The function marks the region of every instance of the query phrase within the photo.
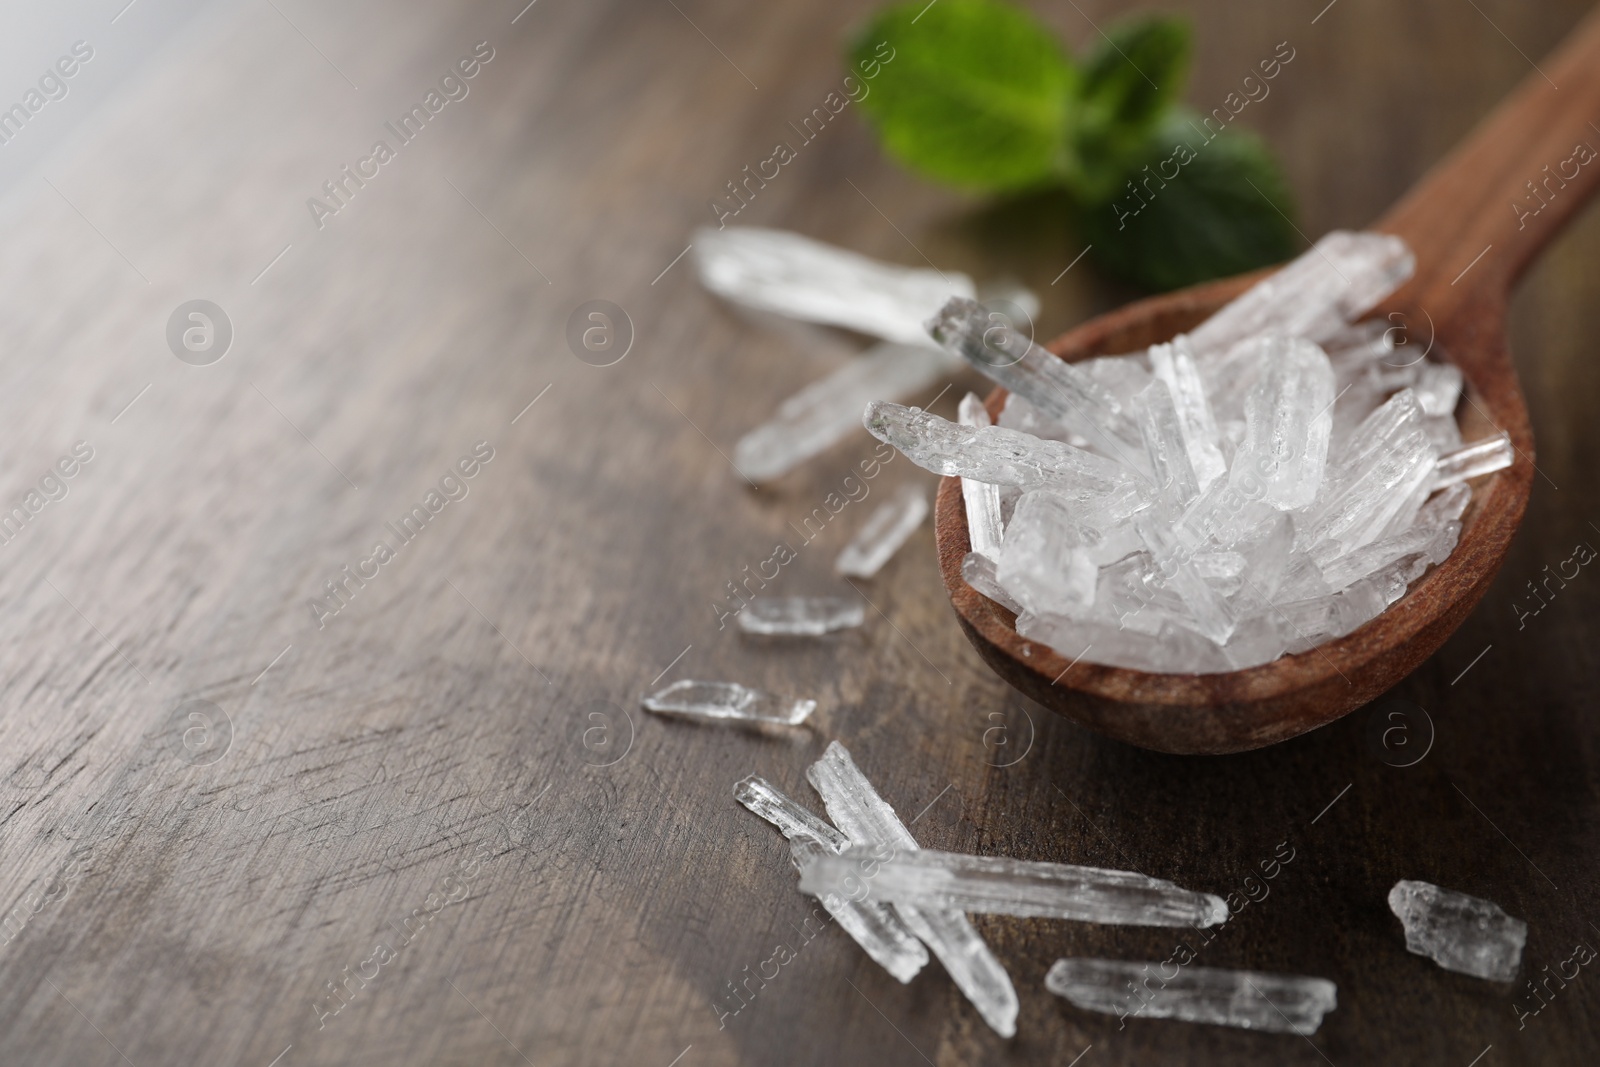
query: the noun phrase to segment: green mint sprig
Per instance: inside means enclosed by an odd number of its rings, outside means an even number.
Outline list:
[[[1075,202],[1082,234],[1100,268],[1148,289],[1167,290],[1268,265],[1290,257],[1296,247],[1290,195],[1280,169],[1258,137],[1178,106],[1188,69],[1190,37],[1186,22],[1162,16],[1136,17],[1109,28],[1100,41],[1076,62],[1031,14],[999,0],[914,0],[880,10],[853,40],[849,59],[860,62],[887,41],[896,57],[860,104],[888,153],[914,172],[961,189],[1003,195],[1058,187]]]

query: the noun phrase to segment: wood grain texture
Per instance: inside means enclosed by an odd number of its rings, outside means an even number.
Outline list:
[[[760,493],[743,486],[721,454],[795,389],[850,357],[855,341],[750,321],[705,296],[678,257],[716,194],[837,84],[839,42],[865,4],[555,3],[434,3],[275,4],[220,9],[0,206],[0,502],[9,508],[81,440],[95,456],[0,552],[0,909],[0,1064],[909,1064],[1014,1063],[1469,1064],[1586,1062],[1600,1043],[1600,982],[1585,970],[1519,1030],[1511,990],[1448,974],[1405,952],[1383,894],[1405,876],[1488,896],[1531,924],[1524,973],[1561,962],[1596,932],[1595,575],[1552,584],[1536,617],[1526,585],[1597,537],[1597,219],[1580,218],[1528,277],[1511,307],[1511,339],[1541,451],[1527,516],[1500,578],[1454,638],[1386,698],[1411,701],[1417,764],[1368,739],[1392,724],[1385,703],[1271,750],[1206,760],[1155,755],[1098,738],[1019,700],[970,649],[949,609],[926,528],[861,592],[873,603],[864,629],[805,646],[754,645],[715,625],[726,584],[791,542],[779,592],[836,591],[830,562],[872,504],[849,504],[810,545],[793,530],[872,450],[864,433]],[[1340,1006],[1308,1041],[1081,1013],[1043,991],[1044,971],[1061,954],[1166,959],[1178,933],[981,919],[1022,1000],[1017,1039],[996,1040],[936,968],[902,988],[831,928],[811,938],[782,841],[730,799],[733,782],[754,771],[813,804],[802,773],[830,738],[841,739],[926,846],[1132,868],[1220,894],[1254,892],[1281,842],[1295,857],[1200,952],[1201,963],[1320,974],[1339,983]],[[1244,115],[1283,155],[1308,234],[1375,218],[1474,124],[1583,16],[1586,3],[1335,4],[1197,1],[1193,103],[1209,107],[1286,38],[1298,57]],[[1128,299],[1080,266],[1050,285],[1082,247],[1048,202],[987,209],[906,177],[846,111],[737,220],[791,228],[898,262],[1019,275],[1048,296],[1039,330],[1053,334]],[[635,701],[669,665],[670,677],[728,678],[820,700],[813,729],[778,740],[649,718]],[[305,203],[482,40],[496,51],[470,85],[319,231]],[[494,459],[322,627],[308,606],[482,440]],[[163,339],[170,312],[193,297],[217,301],[236,327],[227,358],[204,368],[178,362]],[[567,317],[592,298],[625,307],[636,335],[626,359],[598,369],[567,350]],[[228,749],[209,764],[183,752],[183,702],[212,700],[232,722]],[[1087,1],[1038,9],[1069,41],[1085,42],[1123,6]],[[736,1016],[716,1008],[782,941],[798,951]],[[896,459],[870,490],[934,480]],[[327,985],[364,972],[337,1015]]]

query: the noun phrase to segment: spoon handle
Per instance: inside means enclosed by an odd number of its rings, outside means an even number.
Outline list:
[[[1374,228],[1404,237],[1417,254],[1417,276],[1400,299],[1427,309],[1437,322],[1477,317],[1486,304],[1498,311],[1518,277],[1600,186],[1600,11],[1599,7],[1584,18],[1555,52],[1536,66],[1512,94],[1378,222]]]

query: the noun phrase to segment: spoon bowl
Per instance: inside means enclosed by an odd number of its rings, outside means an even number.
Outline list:
[[[1371,228],[1405,238],[1417,257],[1417,274],[1377,312],[1406,331],[1408,341],[1461,368],[1465,382],[1457,416],[1466,443],[1505,430],[1516,452],[1512,466],[1474,481],[1457,548],[1385,611],[1347,636],[1248,670],[1213,674],[1162,674],[1070,661],[1045,645],[1016,634],[1014,614],[967,586],[960,571],[970,544],[959,479],[942,478],[935,503],[935,533],[941,573],[961,626],[981,656],[1001,677],[1028,697],[1092,730],[1141,747],[1178,754],[1221,754],[1265,747],[1322,726],[1368,703],[1412,672],[1441,646],[1481,600],[1500,568],[1526,507],[1535,471],[1531,426],[1505,339],[1506,308],[1512,284],[1600,185],[1600,157],[1566,170],[1595,135],[1588,116],[1600,114],[1600,15],[1590,14],[1538,73],[1531,76],[1456,149]],[[1191,329],[1271,271],[1262,271],[1142,300],[1081,325],[1047,346],[1067,361],[1140,350]],[[1008,393],[998,388],[985,401],[991,418],[997,420]],[[1530,183],[1554,173],[1547,195],[1535,200]]]

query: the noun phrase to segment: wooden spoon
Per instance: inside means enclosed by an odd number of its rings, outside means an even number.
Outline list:
[[[942,478],[936,501],[935,528],[941,573],[962,627],[982,657],[1000,676],[1029,697],[1092,730],[1141,747],[1180,754],[1241,752],[1286,740],[1337,719],[1387,691],[1436,651],[1474,608],[1499,570],[1526,505],[1534,472],[1532,430],[1504,334],[1509,288],[1600,185],[1600,158],[1576,145],[1600,143],[1600,42],[1599,8],[1471,135],[1371,228],[1404,237],[1417,256],[1416,276],[1379,311],[1406,326],[1411,343],[1426,345],[1461,368],[1466,384],[1459,422],[1467,442],[1504,429],[1517,451],[1513,466],[1476,481],[1457,549],[1381,615],[1345,637],[1246,671],[1204,675],[1149,673],[1072,661],[1014,632],[1015,615],[970,588],[960,576],[969,538],[958,478]],[[1267,272],[1210,283],[1131,304],[1068,332],[1048,347],[1066,361],[1137,350],[1192,328]],[[986,399],[990,416],[997,419],[1007,394],[1002,388]]]

